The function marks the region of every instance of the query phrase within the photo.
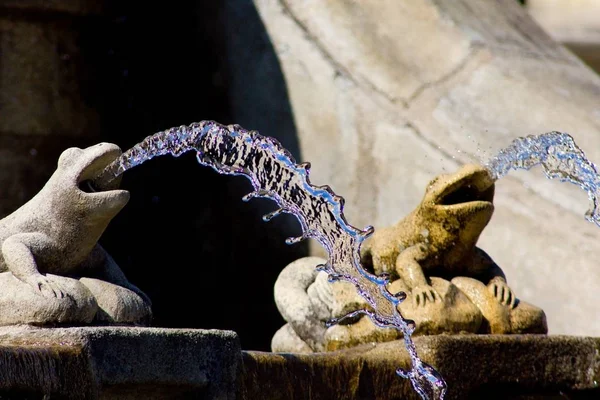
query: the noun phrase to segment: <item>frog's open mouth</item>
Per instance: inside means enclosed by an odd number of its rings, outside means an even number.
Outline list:
[[[480,202],[485,204],[480,205],[491,205],[494,195],[494,181],[486,170],[482,169],[478,169],[459,177],[453,182],[446,185],[441,193],[437,197],[435,204],[442,206],[450,206],[468,203]]]
[[[84,192],[90,194],[104,193],[114,191],[118,191],[119,181],[121,180],[114,180],[106,187],[101,187],[95,184],[95,180],[105,169],[109,165],[121,155],[121,151],[118,146],[105,143],[101,143],[89,149],[97,153],[94,157],[90,157],[91,161],[82,170],[77,179],[79,189]]]
[[[88,179],[79,183],[79,189],[86,193],[95,193],[103,191],[95,186],[93,180],[89,179]]]

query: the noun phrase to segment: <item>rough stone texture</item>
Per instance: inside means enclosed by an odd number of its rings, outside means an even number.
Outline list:
[[[345,282],[328,283],[326,274],[315,272],[315,265],[323,264],[327,260],[317,257],[306,257],[293,262],[282,271],[275,285],[275,299],[277,306],[287,323],[274,334],[271,344],[272,352],[310,353],[343,349],[366,343],[391,341],[401,337],[400,331],[378,328],[366,317],[345,320],[329,328],[325,328],[326,321],[333,317],[340,317],[359,308],[369,308],[368,304],[360,297],[352,284]],[[485,333],[501,331],[505,333],[547,333],[547,324],[544,311],[519,299],[515,308],[500,304],[492,297],[491,301],[486,286],[474,279],[462,277],[455,278],[450,282],[444,279],[433,277],[429,281],[438,298],[436,302],[428,302],[425,306],[417,305],[409,299],[399,306],[404,317],[413,320],[418,324],[414,335],[433,335],[443,333]],[[389,290],[393,293],[408,290],[400,278],[390,283]]]
[[[236,333],[228,331],[145,328],[58,328],[2,327],[0,331],[0,397],[5,398],[42,398],[42,394],[61,399],[306,399],[417,399],[408,382],[394,374],[397,367],[407,367],[408,359],[401,341],[362,346],[350,350],[306,355],[242,351]],[[539,399],[562,395],[577,399],[596,398],[600,393],[600,360],[598,354],[600,339],[537,335],[440,335],[415,338],[415,344],[424,361],[435,366],[444,375],[449,387],[448,399]]]
[[[423,360],[432,365],[445,377],[449,388],[447,399],[546,399],[557,398],[594,399],[599,397],[600,365],[598,354],[600,339],[558,336],[528,335],[440,335],[415,338],[415,344]],[[271,400],[299,398],[310,400],[323,399],[418,399],[408,382],[394,374],[397,367],[407,367],[409,361],[401,341],[366,345],[352,349],[329,353],[305,354],[244,352],[239,399],[267,398]]]
[[[93,179],[111,162],[122,153],[117,145],[101,143],[85,149],[69,148],[63,152],[58,162],[58,167],[48,182],[38,194],[16,211],[0,221],[0,260],[1,282],[0,307],[4,312],[0,316],[0,325],[20,323],[52,324],[63,323],[89,323],[96,316],[96,322],[107,323],[148,323],[151,316],[150,302],[146,295],[128,281],[114,261],[97,243],[109,222],[125,205],[129,198],[129,191],[118,190],[119,180],[108,187],[91,191],[85,188],[85,182]],[[71,279],[54,278],[47,274],[74,277],[96,278],[78,281]]]
[[[531,316],[520,312],[521,304],[508,285],[504,272],[485,252],[475,245],[493,213],[494,182],[486,169],[476,165],[465,165],[456,172],[435,177],[426,188],[424,198],[416,209],[392,226],[383,228],[375,232],[370,241],[363,246],[362,264],[371,268],[376,274],[389,273],[392,280],[402,280],[393,292],[406,292],[409,298],[401,308],[418,323],[425,324],[422,333],[439,333],[444,331],[443,323],[435,324],[436,317],[441,317],[449,322],[462,314],[460,307],[466,303],[457,293],[462,292],[477,308],[482,315],[486,326],[480,333],[516,333],[510,321],[511,317],[518,320],[520,316]],[[547,333],[543,312],[540,308],[538,318],[518,321],[517,325],[525,328],[522,333]],[[439,277],[452,281],[448,286],[438,281],[438,288],[434,287],[430,277]],[[463,315],[472,317],[473,313],[468,306]],[[449,329],[456,328],[449,324]]]
[[[90,291],[97,305],[94,321],[101,324],[127,324],[150,325],[152,314],[150,303],[145,301],[142,297],[133,291],[124,287],[98,279],[90,278],[80,278],[80,282]]]
[[[416,334],[459,333],[463,332],[508,334],[523,333],[548,333],[544,311],[515,297],[508,285],[502,269],[483,251],[476,246],[478,239],[493,214],[494,183],[487,170],[478,165],[466,165],[453,174],[442,174],[433,179],[426,188],[424,198],[416,209],[394,225],[376,231],[362,249],[361,264],[376,275],[387,273],[392,281],[388,287],[390,293],[405,293],[408,299],[399,306],[403,316],[416,322],[417,326]],[[366,318],[332,327],[325,333],[323,323],[331,317],[340,318],[353,311],[370,307],[351,284],[343,282],[328,284],[324,273],[317,273],[314,266],[327,263],[325,259],[307,257],[290,264],[282,272],[275,285],[275,300],[282,315],[290,326],[277,332],[272,343],[273,351],[300,351],[299,341],[304,341],[313,351],[332,350],[354,346],[361,343],[387,341],[398,338],[398,331],[378,328]]]
[[[0,327],[0,397],[5,398],[19,398],[25,394],[33,398],[41,398],[42,394],[62,399],[235,399],[235,386],[241,351],[237,335],[230,331],[145,328],[69,328],[45,329],[21,327]]]
[[[292,351],[301,352],[324,351],[325,322],[332,317],[331,308],[333,299],[330,285],[326,281],[327,275],[316,271],[315,267],[326,260],[316,257],[306,257],[293,262],[282,270],[275,284],[274,291],[274,297],[278,309],[287,324],[275,333],[271,345],[272,351]],[[319,284],[324,280],[326,284]]]
[[[56,275],[49,274],[45,275],[50,281],[60,286],[69,295],[62,298],[41,296],[35,293],[31,289],[16,278],[9,272],[0,273],[0,325],[32,324],[37,325],[50,324],[91,324],[98,311],[98,303],[86,285],[75,279]]]
[[[409,300],[400,305],[400,309],[403,316],[416,322],[417,326],[414,335],[433,335],[443,333],[455,334],[460,333],[479,333],[487,329],[481,325],[485,321],[480,310],[465,294],[449,281],[438,278],[430,278],[431,286],[439,296],[436,302],[421,306],[417,306]],[[325,336],[325,346],[328,351],[356,346],[360,344],[393,340],[403,337],[399,331],[392,329],[382,329],[373,324],[368,317],[362,317],[354,323],[335,325],[328,329]],[[390,284],[390,292],[407,291],[400,279]],[[367,305],[363,304],[362,309]]]
[[[515,0],[495,0],[339,2],[284,0],[254,0],[279,58],[300,140],[302,160],[312,162],[311,179],[316,184],[330,184],[334,191],[346,198],[345,216],[353,226],[389,226],[418,205],[424,184],[441,171],[455,171],[458,165],[490,157],[516,137],[556,130],[569,132],[592,161],[600,162],[600,108],[600,78],[572,54],[549,37]],[[587,196],[573,185],[547,180],[539,170],[524,173],[514,173],[496,183],[496,215],[478,243],[504,270],[516,295],[530,300],[548,313],[549,332],[600,335],[600,320],[589,317],[596,314],[596,294],[600,289],[600,270],[597,266],[600,229],[584,220]],[[316,245],[313,254],[324,254]],[[246,68],[239,68],[238,73],[243,76]]]

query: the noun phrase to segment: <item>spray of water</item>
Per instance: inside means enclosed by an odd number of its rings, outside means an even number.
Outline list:
[[[406,293],[391,293],[387,288],[389,277],[372,275],[360,265],[360,249],[362,242],[374,232],[370,226],[362,230],[348,224],[343,213],[344,199],[336,194],[327,186],[316,187],[311,184],[309,178],[310,163],[297,164],[289,152],[275,140],[244,129],[236,125],[224,126],[212,121],[204,121],[193,125],[169,129],[148,137],[125,153],[107,168],[94,184],[100,188],[125,171],[154,157],[167,154],[178,156],[188,151],[196,151],[198,162],[222,174],[241,175],[249,178],[254,190],[243,198],[244,202],[256,197],[270,198],[280,207],[262,218],[267,221],[283,212],[293,214],[301,224],[303,235],[297,238],[288,238],[285,243],[292,244],[307,238],[315,238],[328,252],[328,262],[316,268],[328,273],[330,281],[343,280],[353,283],[359,293],[371,306],[374,311],[360,310],[351,314],[365,313],[376,325],[385,328],[394,328],[403,332],[404,342],[411,360],[411,370],[397,369],[398,375],[409,379],[414,389],[423,399],[442,400],[446,392],[446,383],[435,369],[420,360],[411,337],[416,327],[414,321],[404,319],[398,310],[398,306],[406,297]]]
[[[587,192],[590,202],[590,206],[585,215],[588,220],[600,226],[600,212],[598,208],[598,201],[600,193],[600,178],[595,165],[587,159],[584,153],[576,144],[573,138],[568,133],[550,132],[541,135],[518,138],[488,161],[486,165],[495,179],[503,177],[512,169],[523,169],[528,170],[537,165],[541,165],[547,177],[551,179],[557,178],[577,185]]]

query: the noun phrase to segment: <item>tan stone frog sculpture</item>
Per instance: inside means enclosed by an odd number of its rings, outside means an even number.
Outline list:
[[[477,165],[466,165],[454,174],[440,175],[429,183],[422,201],[417,208],[394,226],[378,229],[363,247],[361,261],[364,267],[376,274],[387,273],[391,275],[390,292],[405,291],[409,298],[399,306],[403,315],[417,323],[417,334],[458,333],[547,333],[546,316],[541,309],[519,300],[509,286],[501,269],[484,251],[476,247],[477,240],[491,218],[493,211],[494,182],[485,168]],[[274,351],[300,351],[299,340],[308,344],[313,351],[328,350],[352,346],[363,342],[395,340],[400,335],[395,330],[378,328],[366,317],[333,326],[315,338],[297,334],[303,330],[293,329],[298,323],[297,317],[282,313],[288,322],[274,337],[272,345]],[[331,284],[331,301],[328,305],[329,314],[321,322],[332,317],[340,317],[353,310],[368,307],[357,294],[353,286],[345,282]],[[312,294],[326,291],[316,274],[315,281],[306,287],[316,287],[304,292],[310,300]],[[305,264],[325,261],[312,259],[299,260],[289,266],[295,269],[306,268]],[[281,310],[277,287],[283,283],[275,283],[276,302]],[[283,278],[294,274],[288,271]],[[310,312],[305,311],[304,320]]]
[[[104,168],[122,153],[115,144],[102,143],[84,149],[70,148],[63,152],[59,159],[57,169],[39,193],[16,211],[0,221],[0,325],[29,323],[38,325],[99,323],[104,324],[146,324],[151,317],[150,302],[147,296],[128,281],[115,262],[97,242],[110,221],[128,203],[129,193],[124,190],[118,190],[119,180],[114,180],[111,187],[95,189],[89,184]]]

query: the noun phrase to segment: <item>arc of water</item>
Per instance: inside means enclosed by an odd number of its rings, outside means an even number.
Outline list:
[[[274,139],[244,129],[237,125],[224,126],[213,121],[204,121],[171,129],[152,135],[126,152],[105,170],[95,183],[100,187],[123,172],[156,156],[168,154],[178,156],[190,150],[197,152],[197,159],[200,164],[211,167],[220,174],[243,175],[251,181],[254,191],[243,197],[244,202],[256,197],[264,197],[275,201],[279,207],[277,212],[265,215],[266,221],[282,212],[294,214],[302,227],[303,235],[298,238],[289,238],[286,243],[291,244],[307,238],[316,239],[328,252],[328,263],[317,268],[329,274],[330,280],[344,280],[353,283],[359,293],[371,306],[374,311],[363,311],[376,325],[386,328],[396,328],[403,332],[405,345],[411,360],[411,370],[397,370],[398,375],[410,379],[413,388],[425,399],[444,399],[447,384],[435,369],[420,360],[411,336],[415,328],[415,322],[403,318],[397,307],[406,296],[402,293],[391,294],[387,288],[389,277],[374,275],[365,270],[360,263],[360,249],[362,242],[373,233],[373,228],[358,229],[348,224],[343,213],[344,199],[336,194],[327,186],[318,187],[311,184],[309,179],[310,163],[297,164],[291,154]]]
[[[496,180],[504,176],[512,169],[523,169],[528,170],[537,165],[541,165],[546,176],[550,179],[558,178],[559,180],[569,182],[577,185],[586,191],[590,200],[590,206],[585,215],[587,220],[600,226],[600,211],[598,205],[600,194],[600,178],[596,165],[589,161],[582,150],[576,144],[572,136],[566,133],[554,131],[539,135],[531,135],[513,140],[510,145],[503,149],[486,163],[486,166]]]

